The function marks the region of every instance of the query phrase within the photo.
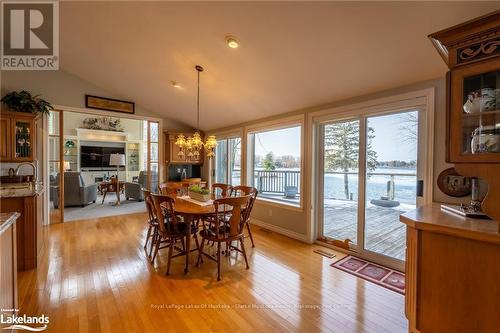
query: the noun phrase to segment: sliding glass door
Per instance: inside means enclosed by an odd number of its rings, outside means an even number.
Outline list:
[[[329,239],[348,240],[353,244],[357,243],[358,216],[359,166],[359,140],[360,132],[359,130],[360,120],[344,120],[323,125],[324,152],[323,165],[324,165],[323,190],[323,236]]]
[[[365,205],[364,245],[366,250],[401,260],[405,259],[406,237],[406,228],[399,220],[399,214],[416,208],[417,200],[418,110],[394,114],[377,116],[367,118],[366,146]]]
[[[323,173],[319,196],[322,200],[322,208],[320,213],[319,238],[327,242],[334,240],[341,241],[349,245],[352,250],[381,261],[397,263],[405,259],[405,229],[403,224],[399,222],[399,215],[405,212],[416,208],[419,202],[417,188],[418,181],[424,178],[421,159],[425,157],[426,152],[421,143],[423,111],[416,109],[390,113],[356,116],[351,118],[324,122],[319,127],[320,165]]]

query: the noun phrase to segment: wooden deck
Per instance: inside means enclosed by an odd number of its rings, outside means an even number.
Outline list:
[[[365,224],[366,228],[365,237],[365,245],[368,250],[402,260],[405,260],[406,232],[405,225],[399,222],[399,215],[407,211],[404,207],[387,208],[376,206],[369,204],[366,210],[366,217]],[[355,242],[357,238],[357,205],[355,201],[333,200],[327,200],[325,203],[324,218],[324,236],[343,240],[348,238]]]

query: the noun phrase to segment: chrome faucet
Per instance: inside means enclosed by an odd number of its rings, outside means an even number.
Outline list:
[[[37,177],[37,167],[38,161],[33,161],[35,162],[23,162],[19,164],[18,165],[15,170],[15,175],[18,176],[20,168],[24,165],[29,165],[32,167],[33,171],[33,183],[36,183]]]

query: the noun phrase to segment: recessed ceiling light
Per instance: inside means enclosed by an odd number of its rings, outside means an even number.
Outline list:
[[[226,42],[229,47],[234,49],[239,47],[239,41],[233,36],[226,36]]]
[[[171,82],[172,86],[175,88],[181,89],[182,87],[178,82],[172,81]]]

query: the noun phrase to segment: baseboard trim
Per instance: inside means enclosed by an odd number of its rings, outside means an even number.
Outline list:
[[[250,223],[253,225],[258,226],[263,228],[280,234],[300,241],[306,243],[311,244],[311,243],[306,235],[295,232],[275,225],[267,223],[257,219],[252,218]]]

